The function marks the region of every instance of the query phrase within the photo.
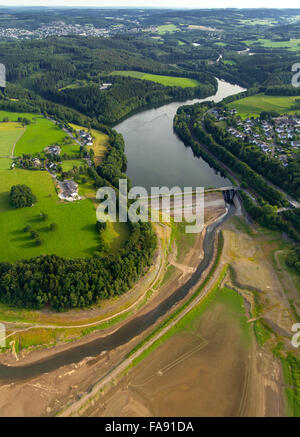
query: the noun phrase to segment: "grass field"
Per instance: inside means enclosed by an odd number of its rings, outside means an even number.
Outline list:
[[[297,97],[283,96],[285,97],[277,96],[269,96],[262,93],[235,101],[228,104],[228,108],[235,108],[238,112],[238,113],[242,118],[246,118],[250,116],[258,117],[262,111],[268,111],[273,110],[281,114],[286,113],[300,113],[300,111],[294,111],[290,109],[295,103]]]
[[[103,234],[103,240],[110,248],[110,250],[114,252],[124,246],[125,243],[129,236],[129,231],[128,227],[126,223],[111,222],[107,222],[107,225],[105,230]]]
[[[73,89],[78,88],[84,86],[88,85],[87,84],[87,81],[83,80],[79,80],[75,81],[75,82],[68,85],[64,87],[59,89],[59,91],[61,91],[67,89]]]
[[[267,25],[271,26],[276,24],[278,23],[274,20],[273,22],[272,19],[267,18],[267,19],[248,19],[249,20],[245,19],[244,20],[240,19],[239,22],[246,25]]]
[[[177,77],[167,76],[161,75],[151,74],[135,71],[115,71],[110,74],[115,75],[133,77],[138,79],[152,81],[161,84],[165,86],[175,86],[184,88],[189,87],[196,87],[200,84],[198,81],[193,79],[181,77]]]
[[[91,256],[97,248],[98,238],[95,225],[96,215],[93,203],[89,200],[85,200],[68,204],[59,202],[51,176],[46,172],[35,172],[15,169],[0,171],[0,227],[1,231],[0,250],[0,261],[15,261],[19,259],[27,259],[42,254],[56,254],[60,256],[69,257]],[[11,186],[16,184],[25,184],[29,186],[37,197],[38,203],[32,208],[13,209],[9,204],[9,193]],[[40,237],[44,242],[43,246],[38,247],[23,230],[27,224],[39,233]],[[50,232],[47,227],[52,221],[58,225],[57,231]],[[49,217],[46,222],[42,222],[39,216],[40,212],[45,212]]]
[[[58,143],[61,144],[64,137],[66,137],[66,133],[57,127],[54,123],[38,114],[22,113],[16,113],[4,111],[0,111],[0,120],[3,120],[3,118],[8,117],[10,123],[0,123],[0,156],[12,154],[11,153],[14,143],[17,140],[21,133],[22,125],[16,122],[19,117],[26,118],[32,121],[32,124],[28,125],[25,132],[18,141],[15,148],[14,155],[19,157],[23,154],[32,154],[41,153],[44,148],[54,143]]]
[[[28,259],[43,254],[53,254],[71,258],[92,256],[99,248],[99,235],[96,229],[95,190],[92,180],[87,177],[87,183],[79,185],[79,195],[88,198],[72,203],[64,203],[59,200],[52,177],[45,171],[30,171],[17,169],[11,170],[12,159],[0,157],[0,227],[1,231],[0,250],[0,261],[15,261],[21,259]],[[7,116],[10,121],[6,123],[0,123],[0,152],[9,155],[14,141],[20,136],[21,125],[15,121],[20,117],[25,117],[32,120],[33,124],[27,126],[26,130],[16,145],[15,156],[25,153],[39,153],[47,146],[56,142],[61,143],[66,134],[49,120],[34,114],[11,113],[4,111],[0,111],[0,120]],[[9,202],[9,193],[12,186],[17,184],[24,184],[30,187],[38,200],[37,204],[32,208],[13,209]],[[105,238],[108,248],[114,251],[125,244],[128,236],[128,228],[126,224],[110,224],[105,232]],[[93,148],[97,159],[100,161],[106,149],[109,140],[108,136],[100,132],[91,130],[95,139]],[[39,233],[39,237],[44,241],[40,247],[30,238],[30,234],[22,231],[28,225]],[[71,170],[74,165],[79,166],[87,164],[83,159],[64,160],[62,166],[64,171]],[[75,154],[79,152],[79,145],[63,145],[62,151]],[[50,232],[49,223],[57,223],[57,230]],[[47,221],[42,221],[39,215],[42,211],[48,215]]]
[[[13,147],[16,142],[21,135],[24,134],[25,130],[21,124],[16,122],[4,122],[0,124],[0,157],[7,156],[12,156]]]
[[[173,33],[177,31],[178,30],[180,30],[176,25],[172,24],[167,24],[165,25],[161,25],[157,27],[157,33],[161,35],[163,35],[167,33]]]
[[[80,150],[80,146],[76,143],[75,144],[71,144],[61,145],[62,149],[61,154],[67,153],[68,154],[72,154],[74,155],[79,154]]]
[[[249,46],[253,46],[259,43],[261,45],[264,47],[269,48],[286,48],[290,51],[300,51],[300,39],[292,39],[289,41],[273,41],[269,39],[259,39],[255,40],[252,40],[242,41]]]
[[[24,113],[12,112],[1,110],[0,111],[0,119],[2,122],[3,118],[5,118],[7,117],[11,123],[11,121],[17,122],[15,121],[17,121],[19,117],[26,118],[30,120],[34,120],[36,118],[41,117],[40,115],[31,113]]]
[[[67,172],[73,169],[74,166],[78,167],[83,166],[83,167],[87,165],[86,161],[82,159],[77,159],[79,160],[68,160],[62,161],[62,168],[64,172]]]
[[[225,60],[222,62],[226,65],[236,65],[236,62],[233,60]]]
[[[61,143],[64,137],[66,137],[66,133],[55,125],[54,123],[38,115],[34,124],[28,125],[25,133],[17,143],[15,150],[15,155],[18,156],[29,153],[32,154],[41,153],[45,147],[55,143]]]
[[[0,158],[0,171],[3,170],[8,170],[10,169],[13,162],[13,160],[8,158]]]

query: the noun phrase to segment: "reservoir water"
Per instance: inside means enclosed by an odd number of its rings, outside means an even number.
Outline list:
[[[123,134],[125,141],[128,164],[127,173],[134,186],[141,186],[149,190],[151,186],[186,187],[219,187],[230,185],[229,181],[221,176],[202,159],[195,156],[190,148],[185,147],[173,131],[173,120],[178,108],[183,105],[193,104],[198,102],[209,101],[219,102],[226,97],[245,91],[242,87],[218,80],[218,90],[215,96],[211,96],[205,99],[197,99],[184,102],[175,102],[156,109],[150,109],[132,116],[114,127],[117,131]]]

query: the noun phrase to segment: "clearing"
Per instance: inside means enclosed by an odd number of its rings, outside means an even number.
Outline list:
[[[180,28],[173,24],[167,24],[165,25],[161,25],[157,27],[157,32],[159,35],[163,35],[167,33],[173,33],[180,29]]]
[[[135,71],[115,71],[110,74],[116,77],[116,75],[121,76],[133,77],[138,79],[152,81],[161,84],[165,86],[175,86],[184,88],[189,87],[196,87],[200,84],[197,80],[188,78],[180,77],[167,76],[163,75],[152,74]]]
[[[17,143],[15,149],[15,156],[21,156],[24,154],[34,154],[41,153],[44,148],[52,144],[57,143],[61,144],[63,140],[66,136],[66,133],[51,121],[40,116],[37,116],[35,121],[32,124],[28,125],[25,133]]]
[[[23,133],[24,135],[25,129],[20,123],[14,122],[2,122],[0,125],[0,157],[5,157],[12,156],[13,152],[14,146]]]
[[[286,48],[290,51],[299,51],[300,47],[300,39],[291,39],[288,41],[273,41],[269,39],[264,39],[260,38],[262,39],[242,41],[248,46],[252,46],[254,49],[255,45],[262,45],[263,47],[270,48],[278,48],[283,49],[281,48]]]
[[[45,147],[55,143],[62,144],[63,140],[66,136],[66,133],[51,121],[38,114],[28,113],[14,113],[6,111],[0,111],[0,121],[7,117],[9,121],[8,123],[0,123],[0,140],[5,139],[1,141],[0,151],[0,155],[10,155],[16,142],[14,153],[15,156],[21,156],[24,154],[33,154],[41,153]],[[18,122],[18,118],[25,118],[30,120],[31,124],[27,126],[25,131],[23,126]],[[23,135],[19,135],[22,134],[21,128],[24,132]]]
[[[52,178],[46,171],[31,171],[15,169],[14,170],[0,170],[0,226],[1,230],[0,251],[0,262],[27,259],[43,254],[54,254],[65,257],[88,257],[93,255],[94,251],[98,249],[99,238],[95,226],[96,217],[94,205],[90,199],[72,203],[64,203],[59,201]],[[39,200],[34,207],[15,209],[10,206],[9,199],[10,187],[17,184],[25,184],[30,187]],[[43,246],[37,246],[28,233],[23,232],[24,227],[28,225],[38,233],[43,242]],[[57,230],[50,232],[49,223],[57,223]],[[39,215],[42,211],[48,215],[47,221],[42,221]]]
[[[297,96],[272,96],[261,93],[251,96],[229,103],[227,106],[232,109],[234,108],[238,111],[238,115],[240,115],[242,119],[249,117],[258,117],[262,111],[275,111],[281,114],[289,113],[291,114],[300,113],[300,111],[292,110],[292,106],[296,104]]]

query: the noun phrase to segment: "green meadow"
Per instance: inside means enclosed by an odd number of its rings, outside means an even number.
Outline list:
[[[22,134],[26,131],[20,123],[12,122],[0,122],[0,157],[12,156],[13,147]]]
[[[96,192],[93,181],[86,175],[86,182],[79,185],[79,196],[85,196],[82,200],[70,203],[61,201],[58,196],[58,191],[50,174],[45,171],[35,171],[16,169],[11,169],[13,160],[2,156],[11,156],[13,145],[19,137],[15,150],[15,157],[24,153],[40,153],[47,146],[54,143],[61,143],[66,133],[49,120],[35,114],[15,113],[0,111],[0,120],[7,116],[10,122],[0,123],[0,227],[1,231],[0,248],[0,262],[7,261],[13,262],[22,259],[28,259],[44,254],[55,254],[59,256],[70,258],[81,257],[89,257],[99,250],[100,239],[96,226],[95,196]],[[18,184],[24,184],[30,187],[37,198],[37,204],[28,208],[15,209],[10,205],[9,196],[11,187]],[[103,236],[105,243],[110,250],[115,251],[124,245],[128,237],[128,225],[115,223],[108,225]],[[62,161],[63,171],[69,171],[75,166],[79,167],[86,165],[86,161],[81,159],[71,159]],[[79,151],[79,144],[62,145],[62,153],[74,154],[74,158]],[[26,226],[37,232],[43,244],[39,246],[31,239],[30,232],[23,232]],[[95,149],[100,147],[97,141],[101,139],[101,153],[104,147],[103,140],[107,146],[107,136],[93,131],[96,137],[95,144]],[[19,117],[28,118],[33,122],[24,129],[21,124],[16,122]],[[49,227],[50,223],[55,223],[58,227],[52,232]],[[44,222],[41,217],[42,212],[48,216]]]
[[[172,24],[167,24],[165,25],[161,25],[157,27],[157,32],[159,35],[163,35],[167,33],[173,33],[177,31],[178,30],[180,30],[176,25]]]
[[[222,62],[226,65],[236,65],[236,61],[232,60],[225,60]]]
[[[62,151],[61,149],[61,154],[65,154],[64,153],[68,154],[72,154],[76,156],[80,151],[80,146],[76,143],[72,144],[66,144],[61,145]]]
[[[45,147],[55,143],[62,143],[63,139],[67,134],[51,121],[40,116],[42,115],[26,113],[15,113],[4,111],[0,111],[0,120],[7,117],[11,123],[0,123],[0,156],[12,154],[11,153],[14,143],[20,135],[23,128],[21,124],[16,122],[19,117],[30,119],[32,124],[28,125],[22,136],[17,142],[14,153],[15,156],[20,156],[23,154],[32,154],[41,153]],[[10,131],[9,126],[14,127]]]
[[[242,41],[249,46],[253,46],[257,44],[259,44],[267,48],[286,48],[290,51],[300,51],[300,39],[292,39],[289,41],[273,41],[269,39],[258,39],[256,40],[252,40]]]
[[[248,97],[229,103],[227,106],[232,109],[234,108],[237,110],[239,115],[243,118],[252,117],[250,116],[258,117],[262,111],[269,111],[274,110],[280,114],[287,113],[296,113],[300,111],[294,111],[290,108],[296,103],[295,100],[299,97],[281,96],[271,96],[261,93]]]
[[[15,150],[15,156],[20,156],[23,154],[32,154],[41,153],[45,147],[55,143],[61,143],[64,137],[66,137],[66,133],[53,123],[49,120],[45,119],[41,117],[37,117],[36,122],[30,125],[28,125],[25,133],[17,143]]]
[[[95,208],[92,201],[88,199],[72,203],[64,203],[59,200],[51,176],[46,172],[20,170],[0,170],[0,227],[1,231],[0,248],[0,261],[15,261],[21,259],[26,259],[43,254],[55,254],[65,257],[85,257],[92,256],[93,252],[98,249],[99,239],[95,225],[96,217]],[[38,203],[33,207],[18,209],[13,209],[9,202],[9,193],[11,186],[18,184],[25,184],[29,186],[37,197]],[[39,233],[39,237],[44,241],[43,246],[36,246],[35,242],[30,239],[30,235],[22,230],[28,225]],[[54,232],[49,231],[49,223],[56,223],[58,227]],[[40,217],[41,212],[47,213],[48,217],[47,221],[42,221]]]
[[[184,88],[189,87],[196,87],[200,84],[198,81],[193,79],[181,77],[176,77],[160,75],[146,73],[135,71],[115,71],[110,74],[116,77],[116,75],[120,76],[124,76],[131,77],[143,80],[153,81],[154,82],[159,83],[165,86],[175,86]]]
[[[13,160],[8,158],[0,158],[0,171],[3,170],[8,170],[10,169],[13,162]]]
[[[0,119],[2,122],[3,118],[7,118],[6,117],[8,118],[10,122],[17,122],[17,121],[19,117],[26,118],[30,120],[34,120],[36,118],[41,117],[40,115],[31,113],[26,113],[12,112],[1,110],[0,111]]]
[[[81,159],[76,159],[74,160],[68,160],[62,161],[62,168],[64,172],[67,172],[73,169],[73,167],[78,167],[78,168],[82,166],[87,166],[87,162],[85,160]]]

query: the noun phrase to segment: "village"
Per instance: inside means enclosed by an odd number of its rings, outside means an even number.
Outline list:
[[[78,191],[79,186],[73,179],[69,180],[65,179],[61,180],[57,173],[65,174],[62,170],[62,162],[66,156],[65,154],[61,157],[62,147],[56,143],[45,148],[42,155],[37,156],[27,155],[23,155],[22,157],[14,158],[14,162],[12,163],[11,170],[17,167],[21,168],[25,168],[29,170],[45,170],[49,172],[55,180],[59,187],[60,191],[58,197],[62,200],[70,202],[77,200],[81,200]],[[77,141],[83,151],[84,156],[80,156],[80,158],[85,160],[88,166],[91,166],[91,159],[87,147],[93,147],[93,136],[87,131],[80,129],[76,134]],[[69,136],[74,137],[72,133],[68,131]]]
[[[284,167],[288,165],[288,158],[300,153],[300,117],[296,115],[284,115],[266,118],[262,117],[254,118],[254,117],[243,119],[238,115],[236,109],[230,109],[216,108],[210,111],[215,117],[218,122],[222,122],[226,124],[226,131],[234,137],[252,146],[256,146],[265,153],[279,159]]]
[[[141,25],[139,21],[135,20],[125,20],[120,24],[117,25],[109,22],[111,20],[107,19],[107,26],[99,28],[91,24],[67,23],[63,21],[54,21],[50,23],[43,23],[37,28],[27,29],[20,27],[10,27],[8,28],[0,26],[0,39],[14,39],[18,40],[27,39],[41,39],[53,36],[57,36],[76,35],[84,37],[108,37],[120,33],[129,33],[127,32],[136,33],[141,31]]]

